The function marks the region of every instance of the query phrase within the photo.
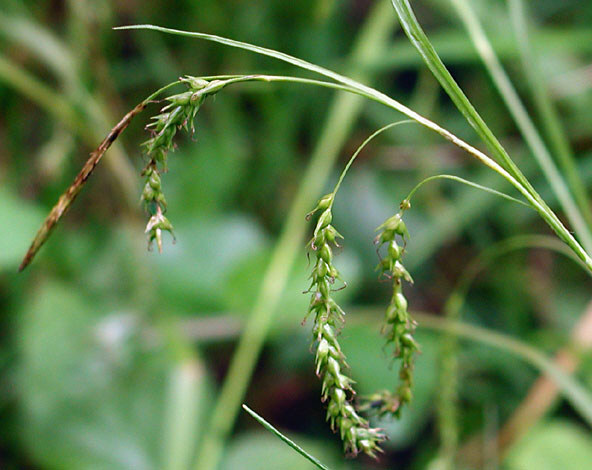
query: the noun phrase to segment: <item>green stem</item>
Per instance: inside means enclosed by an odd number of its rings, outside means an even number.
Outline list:
[[[329,468],[323,464],[317,459],[284,435],[263,418],[255,412],[248,407],[247,405],[243,404],[242,408],[248,413],[265,428],[271,432],[301,455],[314,464],[318,468],[322,470],[329,470]]]
[[[86,126],[84,122],[76,112],[67,100],[36,78],[1,55],[0,56],[0,81],[4,82],[35,103],[49,114],[81,136],[85,141],[91,145],[95,145],[95,139],[93,135]]]
[[[430,69],[454,103],[477,133],[507,170],[513,181],[502,173],[498,171],[503,176],[521,192],[533,205],[542,217],[561,239],[569,245],[586,263],[590,268],[590,257],[563,225],[556,215],[545,203],[509,156],[501,144],[477,112],[444,65],[419,24],[407,0],[391,0],[399,18],[402,26],[410,40],[422,56]],[[471,155],[476,156],[472,150]],[[531,196],[526,196],[525,192]]]
[[[415,193],[419,189],[425,184],[432,181],[440,179],[446,179],[455,181],[460,183],[495,195],[515,203],[517,203],[532,209],[532,207],[524,202],[502,192],[496,190],[465,179],[454,175],[443,174],[439,174],[424,179],[415,186],[410,192],[406,198],[406,200],[410,202]]]
[[[415,121],[409,120],[408,120],[391,123],[379,129],[372,134],[367,138],[364,141],[356,150],[344,168],[332,193],[334,196],[337,193],[349,169],[361,151],[365,148],[368,143],[380,134],[387,130],[397,126],[403,124],[413,123]],[[331,205],[334,203],[332,201]]]
[[[545,221],[553,230],[587,265],[592,271],[592,259],[535,191],[476,112],[455,82],[450,78],[478,120],[473,119],[469,122],[481,123],[480,129],[485,133],[484,137],[488,143],[492,144],[497,154],[503,156],[504,161],[515,176],[508,172],[491,158],[445,129],[384,94],[374,89],[349,78],[305,61],[283,53],[253,45],[217,36],[202,33],[182,31],[151,25],[122,26],[114,29],[148,29],[181,36],[203,39],[246,50],[278,59],[304,69],[315,72],[332,79],[341,84],[356,90],[358,94],[398,111],[445,138],[455,145],[464,150],[484,164],[498,173],[520,191]],[[408,24],[402,20],[404,27],[408,30]],[[441,66],[449,76],[448,72],[440,61]],[[397,0],[392,1],[397,4]]]
[[[420,313],[413,313],[414,317],[419,321],[420,327],[447,332],[457,336],[501,349],[520,357],[531,364],[552,379],[558,386],[566,398],[591,427],[592,425],[592,398],[587,390],[571,376],[567,374],[554,364],[552,360],[535,348],[505,335],[476,326],[454,321],[450,321],[444,318]]]

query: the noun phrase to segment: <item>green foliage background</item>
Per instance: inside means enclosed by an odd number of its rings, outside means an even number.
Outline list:
[[[324,126],[333,92],[293,85],[250,85],[227,90],[206,103],[198,115],[196,141],[181,137],[163,180],[178,243],[167,243],[163,255],[146,251],[139,197],[143,162],[138,143],[144,140],[148,113],[139,116],[107,155],[74,206],[30,268],[17,276],[16,269],[40,222],[91,151],[121,116],[154,90],[184,74],[296,73],[284,64],[217,45],[140,31],[111,31],[117,25],[147,23],[222,35],[283,51],[330,68],[366,74],[370,83],[477,146],[477,138],[443,93],[399,28],[392,10],[392,37],[371,57],[351,62],[349,54],[374,2],[360,0],[280,2],[162,0],[119,2],[80,0],[4,0],[0,6],[0,371],[0,468],[190,469],[223,377],[304,170]],[[389,286],[378,282],[372,230],[397,209],[399,200],[422,178],[438,172],[454,173],[505,191],[504,182],[437,137],[410,125],[387,133],[362,153],[346,180],[335,205],[334,224],[346,239],[336,262],[349,284],[339,299],[351,314],[341,338],[361,394],[395,386],[397,377],[377,337],[382,307],[388,302]],[[418,328],[423,352],[418,359],[415,400],[399,422],[385,421],[387,454],[378,462],[345,460],[324,419],[309,344],[309,328],[300,324],[307,307],[307,262],[303,244],[302,255],[292,272],[246,399],[251,407],[332,468],[424,468],[437,451],[434,408],[439,389],[437,359],[441,334]],[[407,293],[412,309],[438,314],[469,259],[497,241],[518,233],[548,233],[547,227],[531,212],[485,193],[445,182],[424,187],[407,216],[411,237],[405,262],[417,282]],[[542,250],[526,250],[501,258],[478,279],[462,315],[465,320],[512,336],[550,354],[569,342],[569,333],[589,302],[590,281],[577,265]],[[592,91],[589,65],[592,58],[592,5],[586,2],[541,0],[530,5],[535,49],[585,182],[592,182]],[[447,0],[424,0],[413,5],[439,53],[490,126],[554,209],[556,205]],[[460,391],[462,439],[496,431],[522,401],[538,374],[529,366],[491,347],[462,342]],[[567,404],[560,402],[512,448],[500,468],[581,469],[592,457],[589,429]],[[308,463],[242,413],[224,453],[223,469],[310,468]],[[474,3],[493,44],[527,105],[531,106],[505,2],[482,0]],[[346,136],[328,190],[350,154],[370,132],[399,117],[373,103],[364,104]],[[592,387],[592,363],[586,354],[578,379]]]

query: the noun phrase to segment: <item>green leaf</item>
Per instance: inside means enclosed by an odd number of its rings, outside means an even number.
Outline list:
[[[592,439],[590,433],[578,426],[565,421],[556,420],[543,423],[533,429],[512,448],[505,462],[508,470],[536,469],[541,470],[579,470],[589,468],[592,461]]]
[[[72,286],[47,282],[36,289],[31,301],[19,316],[19,362],[16,370],[23,444],[33,461],[45,468],[109,469],[163,469],[162,461],[166,462],[166,468],[182,468],[176,462],[188,462],[192,456],[197,438],[199,413],[207,409],[207,382],[198,359],[193,356],[172,355],[167,341],[147,342],[145,335],[146,326],[140,317],[132,313],[113,312],[106,316],[100,305],[92,304]],[[185,422],[174,419],[184,413]],[[152,325],[155,335],[163,334]],[[184,441],[177,438],[182,434]]]

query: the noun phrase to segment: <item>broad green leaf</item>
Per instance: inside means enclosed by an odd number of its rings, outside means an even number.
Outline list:
[[[173,355],[166,341],[147,341],[145,331],[147,324],[133,312],[104,312],[99,304],[93,303],[70,286],[53,282],[37,286],[30,302],[19,315],[19,362],[16,367],[23,444],[33,460],[44,468],[106,469],[162,469],[164,461],[169,469],[182,468],[177,462],[187,462],[191,458],[197,438],[199,416],[207,407],[207,380],[198,359]],[[168,339],[153,325],[153,333]],[[186,412],[184,423],[175,418]],[[171,439],[182,435],[183,439],[173,443]]]
[[[510,452],[506,460],[506,469],[511,470],[535,469],[540,470],[579,470],[590,468],[592,460],[592,436],[585,429],[566,421],[554,420],[542,423],[533,429],[516,444]]]

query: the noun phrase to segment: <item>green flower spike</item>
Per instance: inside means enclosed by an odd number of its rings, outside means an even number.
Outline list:
[[[349,368],[337,339],[338,333],[344,322],[345,313],[330,295],[336,279],[341,279],[338,270],[333,264],[333,257],[331,245],[337,246],[336,239],[341,236],[331,224],[334,192],[321,198],[315,209],[307,215],[307,220],[320,210],[309,246],[316,256],[316,261],[311,274],[311,285],[308,292],[312,292],[307,316],[314,315],[313,339],[316,344],[315,371],[322,382],[321,398],[327,405],[327,418],[334,432],[339,432],[347,455],[355,456],[362,452],[374,458],[381,451],[379,444],[386,438],[381,430],[369,427],[368,421],[359,415],[352,404],[355,393],[353,387],[354,381],[344,372]]]
[[[170,96],[165,99],[167,103],[146,127],[151,132],[151,138],[142,144],[149,159],[148,163],[142,174],[145,178],[145,182],[141,197],[141,201],[145,204],[147,211],[152,214],[146,228],[150,247],[153,241],[156,241],[159,252],[162,252],[162,231],[169,231],[172,235],[172,225],[163,214],[166,210],[167,204],[162,190],[161,173],[167,171],[167,153],[174,148],[174,139],[179,128],[195,133],[194,120],[201,105],[208,96],[214,94],[221,89],[222,82],[216,81],[209,82],[196,77],[186,76],[179,80],[188,87],[188,91]]]
[[[413,279],[402,263],[406,242],[410,236],[402,218],[404,210],[410,207],[409,201],[404,200],[401,205],[401,211],[388,219],[378,228],[380,232],[375,240],[379,250],[383,245],[387,245],[386,256],[382,259],[377,267],[383,277],[390,279],[393,283],[393,293],[385,314],[385,320],[382,330],[386,337],[388,344],[392,344],[394,348],[394,357],[401,360],[399,371],[399,385],[395,393],[387,392],[381,392],[365,399],[363,408],[374,411],[381,415],[390,414],[400,416],[402,406],[409,403],[412,399],[414,356],[419,347],[413,336],[416,324],[407,311],[408,303],[402,288],[402,280],[412,284]],[[396,240],[397,236],[402,239],[404,246],[399,246]]]

